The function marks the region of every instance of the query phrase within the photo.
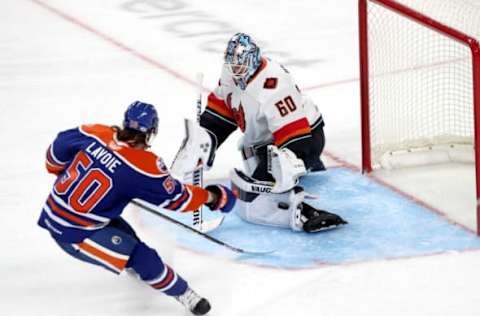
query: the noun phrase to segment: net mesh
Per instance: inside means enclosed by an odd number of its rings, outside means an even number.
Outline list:
[[[386,153],[436,145],[465,144],[473,144],[473,100],[472,59],[470,47],[374,2],[368,2],[369,89],[370,131],[372,155],[372,164],[377,164],[381,157]],[[397,1],[440,22],[475,38],[480,34],[480,5],[478,1],[466,0],[402,0]]]

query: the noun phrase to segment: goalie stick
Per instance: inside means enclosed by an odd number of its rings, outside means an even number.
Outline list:
[[[175,165],[178,159],[182,160],[182,153],[186,148],[192,133],[195,133],[191,125],[193,124],[199,125],[202,107],[202,88],[203,74],[197,74],[198,94],[196,105],[196,123],[193,123],[190,119],[185,119],[185,137],[182,144],[173,161],[172,166],[172,170],[175,169]],[[204,233],[212,231],[221,225],[224,219],[224,214],[212,220],[204,220],[203,216],[203,212],[202,206],[192,212],[192,227]],[[189,183],[203,188],[203,163],[206,162],[199,160],[198,162],[190,161],[190,163],[194,163],[197,165],[191,171],[177,170],[177,176],[181,177],[185,183]]]
[[[200,123],[200,119],[202,107],[202,93],[203,73],[197,73],[196,77],[197,89],[198,94],[196,104],[196,117],[197,123]],[[201,205],[199,208],[193,211],[193,227],[197,227],[198,231],[203,231],[203,217],[202,213],[204,208]],[[193,175],[192,184],[199,186],[203,188],[203,165],[198,165],[196,169],[193,171]]]
[[[193,227],[200,231],[205,233],[213,230],[220,226],[223,222],[224,216],[212,220],[206,221],[203,218],[203,206],[200,206],[198,209],[193,211]],[[196,76],[197,89],[196,114],[196,120],[199,125],[200,121],[202,107],[202,93],[203,73],[199,72]],[[203,165],[199,164],[193,172],[192,177],[192,184],[203,188]]]
[[[208,235],[187,225],[168,216],[163,214],[157,210],[140,202],[136,200],[132,200],[131,203],[141,208],[142,209],[162,218],[170,222],[182,227],[203,237],[211,241],[232,251],[243,254],[258,255],[264,255],[273,253],[276,250],[261,251],[257,251],[247,250],[233,246],[229,244]]]

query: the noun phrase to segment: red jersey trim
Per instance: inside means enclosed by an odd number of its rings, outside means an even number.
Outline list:
[[[311,129],[308,121],[305,117],[301,119],[297,120],[286,125],[274,132],[273,135],[275,145],[279,147],[291,140],[291,139],[311,133]]]
[[[62,209],[61,207],[54,202],[51,196],[49,196],[47,200],[47,203],[50,208],[53,212],[54,213],[59,216],[69,220],[79,225],[87,227],[92,227],[97,226],[93,223],[89,221],[74,215],[67,211]]]
[[[164,207],[167,209],[174,210],[178,210],[182,205],[182,204],[186,202],[190,196],[190,193],[185,189],[178,199],[175,199],[170,202],[167,206]]]
[[[161,290],[168,286],[174,280],[175,274],[171,268],[169,266],[165,265],[165,269],[167,269],[167,272],[164,278],[160,281],[156,283],[151,285],[153,288]]]
[[[61,164],[53,157],[51,152],[52,148],[52,145],[50,145],[47,150],[46,155],[46,160],[45,162],[46,168],[48,172],[53,174],[58,175],[65,169],[65,163]]]
[[[214,93],[210,93],[208,97],[207,103],[207,107],[209,108],[223,117],[230,120],[235,121],[233,113],[231,109],[226,105],[225,101],[217,97]]]

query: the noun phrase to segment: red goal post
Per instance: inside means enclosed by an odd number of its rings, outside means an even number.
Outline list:
[[[480,33],[480,21],[480,6],[476,7],[467,0],[397,0],[359,0],[359,33],[362,145],[362,171],[368,172],[383,166],[383,162],[397,152],[406,153],[414,152],[419,148],[431,149],[437,145],[447,149],[470,144],[475,165],[476,192],[477,208],[477,233],[480,234],[480,145],[480,60],[480,47],[475,35]],[[476,33],[464,24],[470,18]],[[460,15],[460,19],[449,20],[449,16],[455,17]]]

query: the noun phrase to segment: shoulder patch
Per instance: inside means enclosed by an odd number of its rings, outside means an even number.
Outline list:
[[[168,172],[168,169],[164,162],[162,158],[158,157],[156,161],[157,166],[161,172],[166,173]]]
[[[163,183],[163,187],[167,193],[172,194],[175,190],[175,180],[170,176],[168,176],[164,179]]]
[[[275,89],[277,87],[278,79],[276,78],[266,78],[264,84],[264,89]]]

